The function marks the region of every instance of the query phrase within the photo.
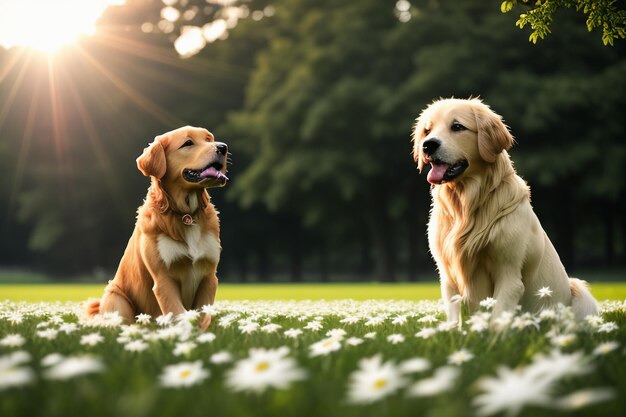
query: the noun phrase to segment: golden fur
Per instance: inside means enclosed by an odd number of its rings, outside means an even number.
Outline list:
[[[135,229],[129,241],[114,278],[106,287],[102,299],[88,302],[87,311],[88,316],[108,312],[117,312],[128,322],[134,322],[135,316],[146,312],[154,317],[168,313],[179,314],[214,302],[218,282],[216,271],[219,258],[219,223],[217,213],[205,188],[225,185],[227,179],[223,174],[226,169],[226,145],[214,141],[214,136],[205,129],[186,126],[156,137],[137,160],[138,169],[152,180],[143,204],[138,208]],[[212,176],[196,182],[187,180],[182,173],[186,170],[202,172],[204,168],[214,163],[218,164]],[[200,320],[200,327],[206,330],[212,318],[207,314]],[[182,217],[188,213],[194,224],[185,224]]]
[[[427,179],[431,182],[432,206],[428,228],[429,247],[440,274],[442,296],[446,304],[448,320],[460,321],[459,296],[474,312],[479,306],[480,301],[488,297],[496,298],[494,317],[521,304],[525,310],[535,311],[561,303],[572,306],[578,318],[597,313],[597,305],[583,281],[568,277],[556,251],[545,233],[530,204],[530,191],[524,180],[517,175],[507,152],[513,144],[513,138],[501,118],[479,99],[446,99],[434,102],[420,114],[414,130],[414,157],[421,172],[426,163],[432,166]],[[539,297],[536,292],[543,287],[549,287],[552,292],[551,297]]]

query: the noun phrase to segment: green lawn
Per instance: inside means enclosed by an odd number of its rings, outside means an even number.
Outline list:
[[[174,417],[275,417],[483,417],[507,415],[513,417],[613,417],[626,415],[626,368],[623,364],[626,341],[626,315],[621,302],[606,302],[603,317],[576,323],[567,309],[557,309],[537,315],[518,313],[488,327],[489,312],[486,308],[463,322],[462,329],[448,324],[438,302],[374,301],[223,301],[229,297],[337,297],[398,298],[437,297],[436,285],[223,285],[223,297],[211,310],[214,319],[207,333],[199,331],[196,317],[188,315],[125,327],[111,315],[83,322],[80,303],[26,303],[0,302],[0,416]],[[85,298],[102,290],[97,286],[0,286],[13,297]]]
[[[439,288],[436,283],[405,283],[391,284],[373,283],[329,284],[233,284],[223,283],[218,290],[218,300],[321,300],[352,299],[356,300],[377,299],[404,300],[434,300],[440,297]],[[0,300],[23,301],[33,302],[44,301],[50,302],[57,301],[80,301],[92,297],[100,297],[105,284],[0,284]],[[591,287],[593,295],[599,300],[626,300],[626,283],[594,283]]]

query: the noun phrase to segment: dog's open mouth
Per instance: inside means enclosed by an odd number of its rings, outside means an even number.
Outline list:
[[[207,180],[216,180],[221,183],[224,184],[229,180],[227,176],[223,173],[221,171],[223,167],[223,164],[219,162],[214,162],[204,168],[200,169],[183,169],[183,177],[186,181],[194,183],[198,183]]]
[[[446,163],[438,159],[429,159],[426,161],[430,163],[431,167],[427,177],[428,182],[432,184],[440,184],[454,180],[462,174],[470,164],[465,159],[452,164]]]

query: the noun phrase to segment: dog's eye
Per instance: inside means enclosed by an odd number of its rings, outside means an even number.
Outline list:
[[[466,127],[461,124],[457,122],[454,122],[451,127],[451,130],[455,132],[466,130]]]
[[[425,128],[424,131],[424,136],[426,136],[430,134],[431,130],[432,129]]]
[[[178,149],[194,145],[194,142],[190,139],[188,140]]]

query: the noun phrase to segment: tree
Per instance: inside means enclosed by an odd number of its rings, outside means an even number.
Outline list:
[[[521,13],[516,25],[521,28],[529,25],[532,30],[529,40],[534,43],[539,39],[544,39],[551,31],[551,26],[554,15],[560,8],[573,9],[586,15],[586,26],[589,32],[597,28],[602,28],[602,42],[606,45],[614,45],[614,40],[626,38],[626,12],[623,1],[615,0],[541,0],[537,1],[523,0],[507,0],[502,2],[501,9],[502,13],[510,12],[514,7],[523,5],[527,7],[528,11]]]

